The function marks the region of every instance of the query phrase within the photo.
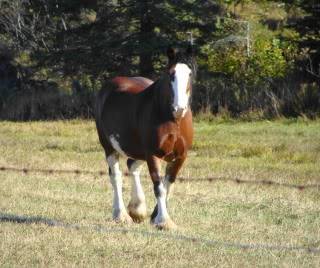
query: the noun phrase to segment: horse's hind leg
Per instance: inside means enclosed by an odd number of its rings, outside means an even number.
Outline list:
[[[141,167],[143,163],[143,161],[128,159],[127,164],[129,172],[132,178],[132,182],[131,199],[128,205],[128,210],[129,214],[135,222],[141,222],[145,219],[147,214],[146,207],[145,197],[142,186],[140,180],[140,175]]]
[[[125,222],[129,223],[133,221],[132,220],[131,218],[128,214],[125,207],[123,200],[122,193],[122,174],[119,167],[119,155],[117,152],[113,152],[113,153],[107,156],[107,162],[109,166],[109,171],[110,179],[113,189],[113,219],[117,222]]]

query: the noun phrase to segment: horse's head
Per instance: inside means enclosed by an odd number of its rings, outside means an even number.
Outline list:
[[[176,50],[170,47],[167,51],[168,60],[168,70],[170,78],[170,83],[173,95],[172,102],[172,108],[173,114],[176,119],[183,117],[188,109],[192,91],[192,80],[195,75],[194,60],[192,53],[192,48],[190,47],[183,53]]]

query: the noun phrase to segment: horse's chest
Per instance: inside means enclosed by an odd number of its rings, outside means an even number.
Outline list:
[[[159,147],[158,153],[158,157],[162,158],[167,161],[173,161],[173,160],[182,156],[186,154],[186,148],[184,138],[180,135],[176,133],[168,133],[159,138],[159,142],[158,149]]]

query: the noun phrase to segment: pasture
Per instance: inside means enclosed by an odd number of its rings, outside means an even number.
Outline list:
[[[226,178],[256,181],[271,180],[280,184],[308,185],[320,183],[320,121],[308,121],[290,120],[251,122],[230,122],[216,120],[209,122],[199,120],[194,124],[195,132],[194,146],[180,174],[185,180],[176,184],[169,206],[170,215],[178,226],[176,231],[158,231],[146,220],[143,224],[117,225],[111,221],[112,196],[111,187],[107,175],[66,173],[44,173],[0,171],[0,266],[6,267],[19,266],[90,266],[121,267],[308,267],[320,267],[320,251],[310,252],[306,248],[320,249],[320,187],[313,187],[302,190],[283,186],[251,183],[236,183]],[[94,123],[90,121],[73,120],[69,121],[16,123],[0,121],[0,166],[22,168],[107,171],[103,151],[98,141]],[[143,176],[142,181],[147,198],[148,214],[152,212],[155,202],[150,177]],[[124,177],[124,196],[127,204],[131,185],[130,178]],[[210,177],[222,179],[208,181],[196,181],[196,179]],[[146,165],[141,174],[147,175]]]

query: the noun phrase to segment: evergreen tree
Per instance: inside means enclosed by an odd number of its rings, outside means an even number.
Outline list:
[[[125,1],[101,1],[95,6],[96,18],[92,23],[78,22],[77,26],[65,31],[64,39],[58,42],[65,44],[65,49],[69,49],[69,53],[63,55],[67,66],[77,66],[81,69],[97,74],[104,72],[109,73],[137,74],[151,77],[163,63],[159,65],[166,48],[170,44],[181,46],[187,43],[188,37],[187,32],[193,31],[199,45],[209,40],[214,27],[214,16],[223,10],[215,1],[160,1],[156,0],[148,1],[139,1],[127,0]],[[78,62],[78,59],[88,59],[84,62]],[[60,58],[54,55],[54,59]]]
[[[312,74],[313,77],[319,79],[320,77],[320,0],[290,0],[286,2],[289,7],[296,6],[300,8],[305,12],[304,16],[293,21],[292,26],[299,32],[301,37],[299,43],[300,49],[306,51],[308,57],[305,61],[305,70]]]

